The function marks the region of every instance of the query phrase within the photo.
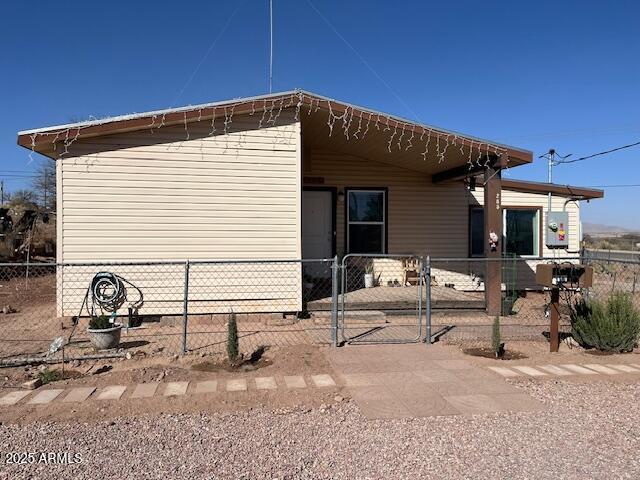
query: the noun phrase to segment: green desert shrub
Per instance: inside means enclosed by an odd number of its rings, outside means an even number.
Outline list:
[[[634,307],[631,297],[624,293],[613,293],[605,302],[594,299],[589,301],[581,300],[574,305],[571,312],[572,333],[575,340],[582,346],[586,348],[593,348],[603,351],[616,353],[632,351],[637,344],[640,333],[640,311]]]
[[[495,315],[492,327],[492,351],[495,353],[496,357],[500,357],[503,349],[503,345],[501,341],[500,321],[499,316]]]
[[[229,362],[233,364],[237,362],[239,355],[239,342],[237,325],[236,314],[232,312],[229,315],[228,321],[227,352]]]
[[[90,319],[89,326],[90,329],[99,330],[109,329],[115,326],[110,321],[110,316],[104,315],[100,315],[98,316],[94,316]]]

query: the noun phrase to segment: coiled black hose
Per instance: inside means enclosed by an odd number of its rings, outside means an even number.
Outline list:
[[[143,303],[143,293],[138,287],[123,277],[110,272],[98,272],[93,278],[88,288],[77,316],[73,318],[73,328],[69,336],[68,342],[70,342],[84,310],[92,318],[98,314],[103,315],[107,312],[115,318],[117,310],[121,308],[128,300],[128,295],[127,286],[137,291],[138,297],[135,301],[131,302],[128,308],[136,311]]]

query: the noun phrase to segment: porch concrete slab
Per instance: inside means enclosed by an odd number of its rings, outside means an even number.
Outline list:
[[[613,375],[620,374],[621,372],[605,366],[600,364],[586,364],[583,366],[600,373],[608,375]]]
[[[431,392],[418,396],[404,396],[401,401],[404,406],[416,417],[431,417],[442,416],[459,415],[464,412],[458,409],[455,405],[440,394],[435,392]]]
[[[615,365],[611,364],[608,364],[607,366],[621,371],[627,373],[640,373],[640,369],[634,367],[630,365],[622,364]]]
[[[578,365],[572,364],[563,364],[559,366],[561,367],[574,373],[574,374],[589,375],[595,375],[599,373],[589,369],[588,369]]]
[[[111,386],[104,387],[101,391],[97,396],[97,400],[119,400],[126,390],[127,387],[122,385],[113,385]]]
[[[432,382],[428,384],[428,385],[431,390],[443,396],[448,396],[465,395],[473,393],[474,391],[473,387],[470,384],[462,382]]]
[[[247,383],[246,379],[240,378],[238,379],[231,379],[227,380],[226,385],[226,391],[228,392],[247,391]]]
[[[59,389],[51,389],[42,391],[29,400],[28,404],[36,405],[43,404],[47,404],[51,402],[61,394],[65,390]]]
[[[562,376],[566,376],[571,375],[573,374],[569,371],[558,366],[554,365],[542,365],[537,367],[553,375]]]
[[[257,390],[273,390],[277,389],[277,385],[276,381],[274,377],[257,377],[254,379]]]
[[[94,387],[79,387],[77,388],[73,388],[66,396],[62,401],[65,403],[83,402],[97,389]]]
[[[512,368],[521,372],[527,375],[535,377],[547,376],[548,374],[545,372],[534,368],[529,366],[513,366]]]
[[[369,418],[394,418],[470,414],[500,411],[517,411],[530,409],[538,406],[536,401],[488,370],[471,364],[457,351],[441,347],[418,345],[388,345],[348,346],[338,349],[325,349],[324,353],[336,372],[341,383],[346,387],[365,416]],[[512,369],[503,368],[509,376],[522,377],[522,373]],[[385,364],[390,364],[389,368],[381,368]]]
[[[512,370],[508,368],[489,366],[491,367],[486,367],[493,371],[506,378],[521,376],[521,373]]]
[[[132,393],[131,398],[146,398],[153,397],[158,387],[158,383],[147,383],[143,384],[138,384]]]
[[[348,387],[363,387],[377,385],[379,377],[375,374],[358,373],[354,374],[341,374],[343,384]]]
[[[284,376],[284,381],[287,388],[292,389],[297,389],[306,388],[307,386],[303,376]]]
[[[206,381],[198,382],[195,387],[195,393],[197,394],[216,393],[218,384],[217,380]]]
[[[440,368],[435,365],[429,368],[426,368],[413,372],[413,374],[419,377],[422,382],[429,383],[437,383],[458,382],[461,380],[453,371]]]
[[[516,393],[495,394],[490,396],[500,407],[500,411],[520,412],[533,411],[537,411],[544,408],[543,404],[537,400],[526,394],[520,392]]]
[[[320,388],[327,387],[335,387],[336,383],[330,375],[326,374],[321,374],[317,375],[311,375],[311,379],[315,386]]]
[[[31,390],[17,390],[19,391],[14,391],[7,394],[0,398],[0,406],[9,406],[14,405],[31,393]]]
[[[495,412],[502,410],[502,408],[498,402],[494,400],[491,396],[483,394],[468,394],[470,395],[448,396],[444,398],[463,414],[473,414]]]
[[[471,364],[464,360],[456,359],[450,359],[448,360],[436,360],[435,363],[442,368],[446,370],[459,370],[468,369],[472,368]]]

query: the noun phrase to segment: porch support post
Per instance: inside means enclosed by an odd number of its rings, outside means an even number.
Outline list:
[[[502,279],[502,263],[499,259],[502,255],[503,230],[501,198],[501,170],[502,162],[494,157],[488,162],[488,166],[484,172],[484,215],[485,237],[485,255],[487,259],[486,265],[485,288],[486,309],[489,315],[500,315],[502,299],[501,287]],[[496,233],[498,240],[497,244],[493,248],[490,241],[491,233]]]

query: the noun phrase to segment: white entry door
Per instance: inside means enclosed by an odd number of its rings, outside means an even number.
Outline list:
[[[333,239],[334,237],[332,192],[320,190],[303,190],[302,227],[302,255],[304,259],[320,259],[331,258],[333,255]],[[326,276],[325,272],[321,276]]]

